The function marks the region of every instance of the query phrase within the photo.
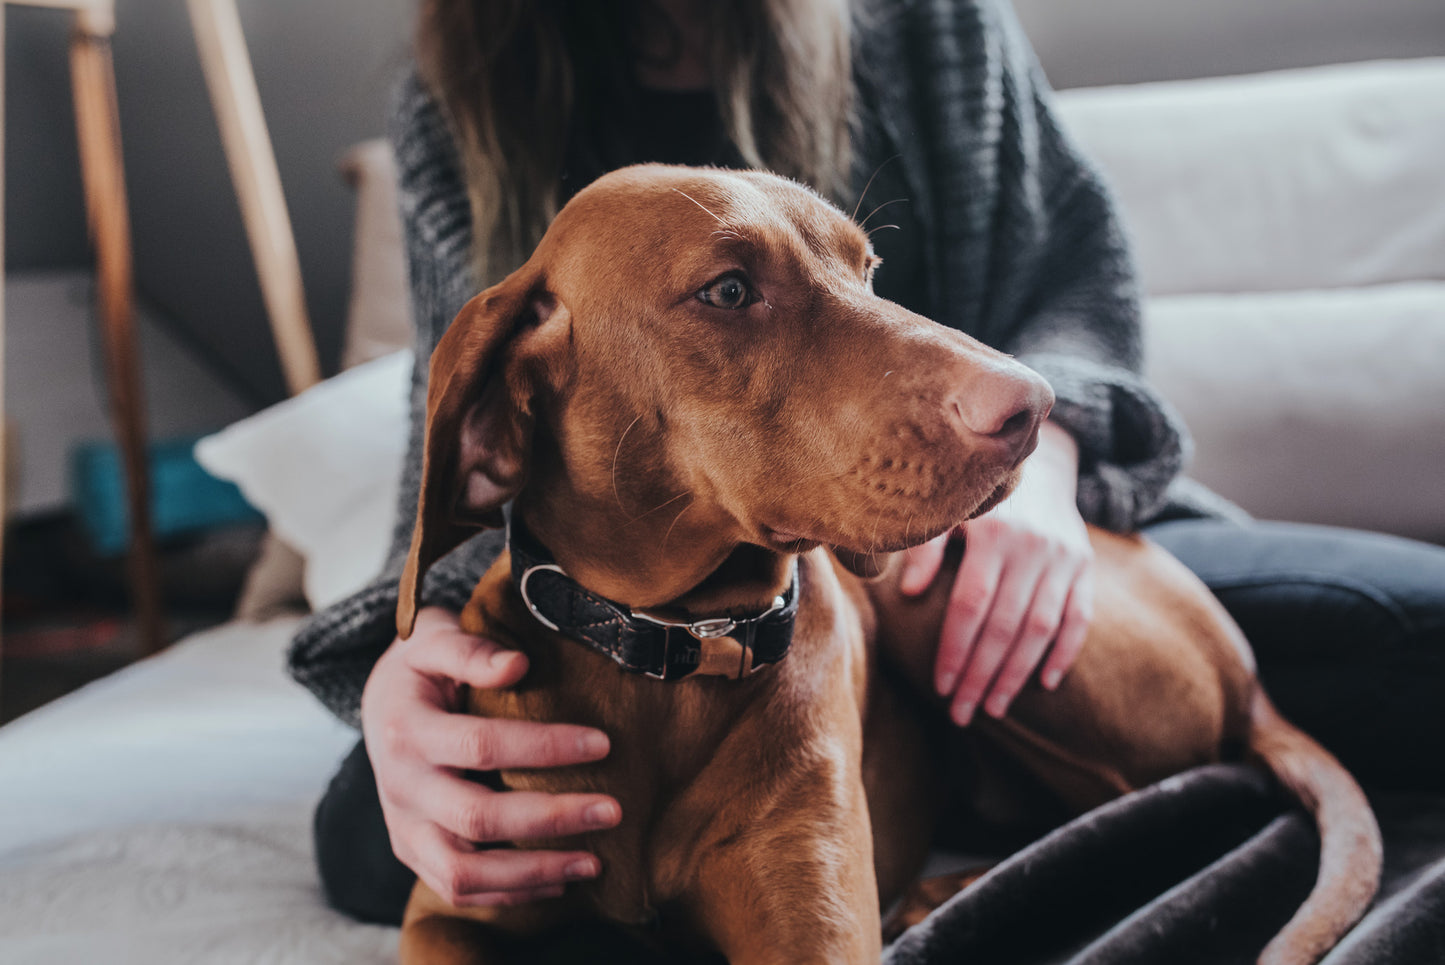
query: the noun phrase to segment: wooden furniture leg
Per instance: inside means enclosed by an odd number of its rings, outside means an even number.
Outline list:
[[[78,12],[70,52],[77,129],[89,227],[97,254],[97,294],[115,433],[121,449],[127,485],[130,532],[129,570],[142,655],[154,653],[164,645],[158,567],[150,521],[150,501],[144,405],[135,332],[131,248],[110,40],[113,26],[104,16],[91,16],[86,11]]]
[[[276,163],[234,0],[187,0],[200,59],[213,104],[288,391],[294,395],[321,381],[318,357],[305,303],[298,255]]]
[[[0,22],[6,2],[70,10],[77,20],[70,53],[78,136],[89,226],[97,253],[97,290],[115,432],[125,465],[131,538],[129,569],[143,655],[157,651],[164,643],[158,568],[151,525],[143,395],[134,326],[130,237],[110,43],[114,30],[114,0],[0,0]],[[194,32],[288,388],[293,395],[321,380],[314,338],[307,316],[295,243],[234,0],[188,0]],[[0,503],[3,507],[4,483],[0,478]],[[0,335],[3,339],[3,310],[0,306]],[[0,467],[5,449],[0,441]]]

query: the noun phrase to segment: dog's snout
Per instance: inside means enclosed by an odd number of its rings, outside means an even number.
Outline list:
[[[994,448],[1012,461],[1023,458],[1032,449],[1039,427],[1051,410],[1054,400],[1052,389],[1041,377],[1021,365],[1011,364],[1005,367],[986,369],[961,385],[952,400],[954,411],[962,427],[981,444]]]

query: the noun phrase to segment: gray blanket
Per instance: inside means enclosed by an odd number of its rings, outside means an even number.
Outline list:
[[[898,940],[885,957],[886,965],[938,965],[956,962],[1029,965],[1227,965],[1253,962],[1262,948],[1295,912],[1313,885],[1318,863],[1318,840],[1312,820],[1260,773],[1244,766],[1221,765],[1197,769],[1094,810],[1013,854]],[[1371,796],[1386,841],[1383,891],[1366,918],[1325,960],[1328,965],[1437,965],[1445,960],[1445,794],[1382,793]]]
[[[1196,769],[1096,809],[1013,853],[885,950],[884,965],[1248,965],[1296,911],[1315,882],[1319,844],[1312,820],[1259,771],[1241,765],[1217,765]],[[1445,960],[1445,794],[1372,794],[1386,843],[1383,888],[1371,911],[1321,965],[1438,965]],[[528,955],[551,965],[684,965],[680,960],[663,958],[603,925],[550,936]],[[718,965],[722,959],[707,958],[686,965]]]

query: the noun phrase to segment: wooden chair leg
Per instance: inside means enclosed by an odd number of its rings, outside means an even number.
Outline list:
[[[320,381],[321,375],[312,329],[308,318],[297,250],[278,171],[236,5],[235,0],[187,0],[203,71],[210,93],[288,391],[294,396]]]
[[[109,37],[96,35],[78,25],[72,39],[70,56],[79,146],[89,225],[97,255],[97,290],[114,429],[123,457],[128,493],[130,540],[129,568],[133,599],[143,654],[154,653],[164,645],[157,560],[151,527],[144,404],[133,314],[134,303],[129,224],[123,173],[113,65]]]

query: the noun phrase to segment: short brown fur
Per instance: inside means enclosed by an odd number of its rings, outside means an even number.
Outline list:
[[[879,907],[911,882],[925,854],[939,803],[924,737],[928,667],[945,606],[944,580],[916,601],[897,593],[895,570],[867,583],[858,576],[887,553],[922,542],[993,506],[1010,490],[1052,399],[1039,377],[999,353],[871,294],[872,253],[860,229],[805,188],[769,175],[644,166],[604,176],[565,207],[526,266],[467,305],[433,355],[423,488],[398,617],[399,632],[410,633],[426,568],[479,525],[497,525],[507,500],[570,575],[592,591],[638,609],[661,608],[703,616],[757,611],[783,589],[799,557],[802,598],[788,658],[742,680],[700,675],[670,684],[632,675],[536,622],[513,589],[506,555],[480,581],[462,625],[529,654],[531,672],[517,689],[472,693],[476,714],[593,725],[612,735],[612,756],[592,766],[503,774],[512,789],[609,792],[621,801],[619,828],[564,843],[597,852],[605,873],[558,899],[510,908],[456,909],[419,884],[405,915],[403,962],[509,962],[509,941],[584,915],[636,926],[660,920],[667,945],[718,949],[731,963],[877,962],[880,950]],[[1006,721],[981,724],[990,738],[1076,811],[1244,746],[1316,812],[1325,842],[1317,891],[1260,959],[1274,964],[1316,961],[1359,917],[1378,883],[1379,836],[1362,793],[1331,756],[1275,713],[1255,680],[1248,645],[1204,587],[1173,559],[1143,539],[1090,530],[1097,558],[1098,611],[1081,657],[1056,694],[1028,687]],[[731,272],[745,278],[756,300],[733,309],[708,304],[696,294]],[[899,662],[901,675],[878,673],[879,650]]]

